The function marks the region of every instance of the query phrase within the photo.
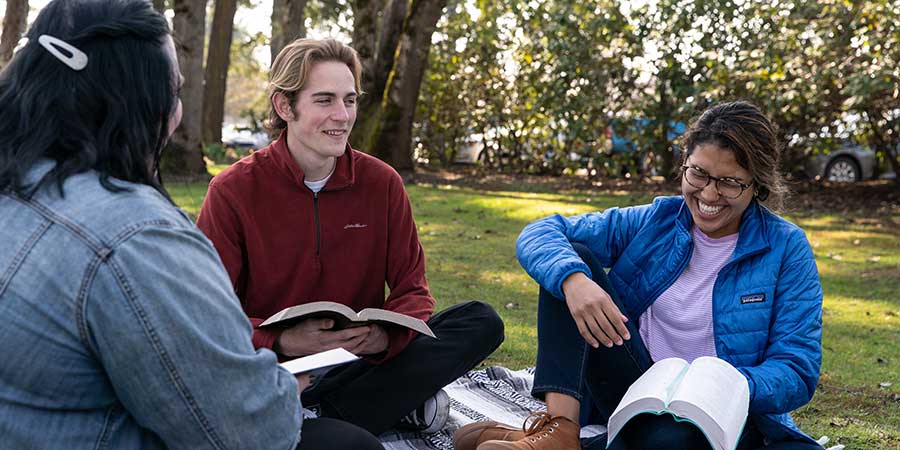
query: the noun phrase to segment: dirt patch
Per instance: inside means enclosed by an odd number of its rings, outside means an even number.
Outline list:
[[[608,179],[591,181],[583,177],[567,176],[556,177],[546,176],[490,173],[476,168],[454,168],[447,170],[419,170],[411,180],[416,183],[439,185],[449,185],[491,191],[568,192],[572,191],[627,192],[654,195],[671,195],[680,191],[678,182],[668,182],[658,179],[652,180]],[[797,182],[789,184],[792,194],[785,204],[791,213],[834,213],[851,215],[861,218],[868,217],[895,220],[900,216],[900,183],[888,180],[874,180],[857,183]]]

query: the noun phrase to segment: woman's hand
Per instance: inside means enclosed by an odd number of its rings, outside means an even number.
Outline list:
[[[606,291],[581,272],[577,272],[565,278],[562,287],[567,305],[580,333],[588,344],[595,348],[599,348],[599,343],[603,343],[607,347],[623,344],[624,340],[630,339],[630,335],[625,325],[628,320],[620,311]]]

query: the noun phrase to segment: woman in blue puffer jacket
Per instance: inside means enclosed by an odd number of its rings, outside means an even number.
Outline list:
[[[761,205],[781,200],[785,190],[778,170],[779,150],[773,125],[757,107],[742,101],[710,107],[690,128],[685,137],[680,196],[656,198],[651,204],[571,217],[551,216],[528,225],[517,240],[517,255],[522,266],[541,286],[538,317],[538,354],[533,394],[546,400],[548,411],[527,436],[496,425],[473,425],[456,436],[461,447],[475,445],[480,450],[515,449],[579,449],[578,429],[588,423],[604,423],[629,387],[654,361],[677,356],[690,361],[701,356],[715,356],[731,364],[746,377],[750,390],[749,419],[737,449],[822,449],[797,428],[787,413],[807,403],[813,396],[820,370],[822,292],[813,254],[803,231]],[[629,449],[708,449],[707,441],[695,427],[667,416],[646,414],[630,421],[612,444]],[[535,435],[553,438],[530,441]]]

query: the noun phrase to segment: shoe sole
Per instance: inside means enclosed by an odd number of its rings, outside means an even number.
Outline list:
[[[450,404],[449,395],[442,389],[435,394],[435,398],[437,405],[446,404],[447,408],[438,408],[435,419],[431,426],[421,431],[424,434],[433,434],[439,432],[445,427],[449,417]]]

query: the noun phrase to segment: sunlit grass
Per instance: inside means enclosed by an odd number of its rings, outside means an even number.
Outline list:
[[[793,414],[802,428],[813,436],[831,435],[833,443],[847,444],[847,450],[900,448],[900,226],[900,217],[849,217],[809,213],[787,217],[805,229],[815,254],[824,290],[822,375],[819,388],[812,402]],[[652,197],[625,192],[580,192],[554,193],[529,185],[513,191],[485,191],[448,186],[408,185],[421,241],[426,251],[429,284],[440,309],[467,300],[481,300],[491,304],[505,320],[507,341],[484,363],[488,365],[502,365],[516,369],[533,365],[536,352],[536,331],[537,285],[520,267],[515,257],[515,238],[528,222],[552,214],[574,215],[612,207],[647,203]],[[176,201],[195,217],[206,191],[205,183],[175,184],[167,186]]]

